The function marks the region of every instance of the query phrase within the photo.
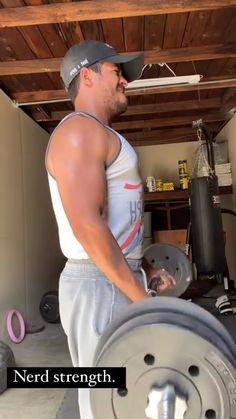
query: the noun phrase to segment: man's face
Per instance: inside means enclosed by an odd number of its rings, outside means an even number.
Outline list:
[[[121,113],[125,112],[127,108],[128,102],[127,98],[125,94],[125,88],[128,83],[126,79],[122,76],[121,70],[117,64],[109,63],[103,63],[101,67],[101,73],[97,73],[98,77],[98,88],[103,100],[104,105],[108,108],[112,116],[120,115]]]

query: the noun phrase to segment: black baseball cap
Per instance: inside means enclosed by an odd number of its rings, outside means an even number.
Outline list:
[[[85,40],[71,47],[63,58],[61,65],[60,74],[66,88],[68,88],[73,79],[79,74],[81,68],[90,66],[101,61],[114,63],[122,65],[121,66],[122,73],[128,82],[138,79],[141,75],[142,70],[144,63],[144,58],[143,54],[119,54],[111,45],[95,40]]]

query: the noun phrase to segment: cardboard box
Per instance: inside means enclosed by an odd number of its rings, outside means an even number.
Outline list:
[[[170,230],[154,231],[153,243],[157,243],[155,242],[162,243],[171,244],[175,245],[179,247],[183,250],[184,248],[186,243],[187,231],[186,229],[180,229],[176,230]]]

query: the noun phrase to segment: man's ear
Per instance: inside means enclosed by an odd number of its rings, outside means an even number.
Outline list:
[[[84,83],[86,86],[90,87],[92,84],[91,70],[89,68],[85,67],[83,67],[80,71],[80,81]]]

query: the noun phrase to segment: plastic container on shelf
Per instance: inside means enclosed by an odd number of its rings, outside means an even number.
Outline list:
[[[156,182],[154,176],[148,176],[146,179],[146,185],[149,193],[150,192],[156,192]]]

